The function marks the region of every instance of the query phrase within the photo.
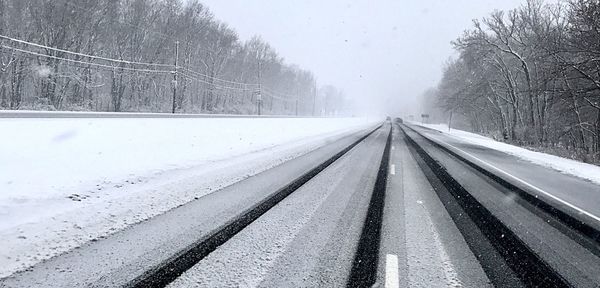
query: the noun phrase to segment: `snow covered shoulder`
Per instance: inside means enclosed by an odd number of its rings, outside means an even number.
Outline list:
[[[80,118],[0,118],[0,132],[4,137],[0,144],[0,239],[0,277],[4,277],[96,238],[102,237],[236,182],[315,149],[330,141],[375,125],[379,119],[347,118]]]
[[[596,184],[600,184],[600,167],[598,166],[560,157],[544,153],[532,151],[527,149],[504,143],[477,134],[455,129],[448,129],[447,124],[424,124],[413,122],[412,124],[436,130],[450,136],[462,141],[496,150],[512,155],[529,162],[556,170],[560,172],[588,180]]]

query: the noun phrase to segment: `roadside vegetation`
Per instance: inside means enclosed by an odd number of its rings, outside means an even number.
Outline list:
[[[511,11],[495,11],[486,17],[473,21],[473,26],[452,43],[459,55],[444,67],[443,77],[438,86],[426,92],[424,97],[426,110],[442,123],[454,117],[454,125],[465,125],[475,132],[491,136],[499,140],[590,163],[600,163],[600,0],[574,0],[548,3],[540,0],[529,0],[521,6]]]
[[[315,74],[288,63],[268,43],[257,36],[245,41],[240,40],[237,33],[225,23],[215,18],[206,6],[195,0],[0,0],[0,109],[11,109],[103,111],[123,111],[257,114],[260,105],[263,114],[333,115],[339,112],[344,97],[341,91],[331,85],[317,86]]]

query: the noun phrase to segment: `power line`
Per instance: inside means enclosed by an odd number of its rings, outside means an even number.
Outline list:
[[[110,66],[96,63],[85,62],[76,60],[70,59],[49,55],[42,54],[30,51],[23,50],[5,45],[0,45],[0,47],[21,53],[28,54],[33,56],[50,58],[70,62],[77,64],[94,66],[108,69],[109,70],[113,70],[117,68],[129,71],[141,72],[154,73],[160,73],[169,74],[173,72],[171,71],[142,69],[123,67]],[[187,79],[197,81],[208,85],[212,85],[215,89],[220,90],[231,90],[251,92],[255,90],[251,89],[225,86],[213,83],[208,82],[208,81],[193,77],[184,73],[180,73],[181,76]],[[210,89],[202,89],[207,91]]]
[[[258,87],[259,85],[255,83],[246,83],[233,81],[227,80],[222,79],[208,75],[195,71],[185,67],[178,67],[178,69],[182,69],[192,74],[194,74],[198,77],[203,77],[226,83],[227,83],[244,86]]]
[[[148,33],[154,34],[158,36],[164,40],[169,40],[174,42],[178,40],[173,37],[173,36],[147,28],[142,28],[133,24],[129,23],[117,19],[115,20],[119,23],[141,31],[150,32]],[[66,4],[79,9],[94,15],[95,11],[90,10],[71,2],[70,0],[59,0]],[[233,62],[246,64],[247,62],[238,59],[230,58],[226,60],[229,62]],[[197,47],[197,49],[207,52],[213,53],[215,52],[201,47]]]
[[[84,65],[88,65],[105,68],[112,70],[118,68],[124,70],[141,72],[152,73],[162,73],[169,74],[174,71],[160,70],[142,69],[136,68],[122,67],[106,65],[91,62],[87,62],[81,61],[50,55],[43,54],[35,52],[20,49],[12,47],[5,45],[1,45],[0,47],[22,53],[40,57],[53,58],[51,59],[61,60],[65,61]]]
[[[266,95],[274,99],[291,102],[296,101],[297,96],[291,96],[288,94],[279,93],[262,85],[255,83],[246,83],[227,80],[207,75],[190,69],[185,67],[177,67],[168,64],[148,63],[114,59],[110,58],[80,53],[48,46],[0,35],[0,38],[17,43],[54,51],[77,56],[105,61],[114,63],[132,65],[144,65],[154,67],[167,67],[174,68],[174,70],[168,70],[148,69],[118,66],[106,65],[98,63],[82,61],[51,55],[49,55],[4,45],[0,45],[2,47],[17,52],[34,56],[48,58],[65,61],[82,65],[93,66],[113,70],[117,68],[122,70],[139,72],[163,74],[169,74],[174,73],[180,69],[192,75],[181,72],[177,72],[183,76],[183,77],[213,86],[217,89],[221,89],[243,91],[254,91],[259,88],[263,90]],[[198,77],[207,78],[220,83],[216,83],[201,79]],[[237,85],[242,87],[233,87],[230,85]]]
[[[263,91],[268,94],[275,96],[276,100],[277,99],[288,101],[296,101],[296,100],[298,97],[298,95],[294,95],[282,93],[277,92],[269,88],[263,86]]]
[[[134,65],[142,65],[164,67],[173,67],[173,65],[166,64],[150,63],[137,62],[122,60],[120,60],[91,55],[80,53],[52,47],[17,39],[2,35],[0,35],[0,38],[3,39],[27,45],[59,52],[93,59],[104,60],[104,61]]]
[[[181,76],[185,78],[209,85],[213,85],[216,88],[221,89],[225,89],[241,91],[246,91],[250,92],[254,91],[254,89],[226,86],[214,83],[212,83],[202,79],[194,77],[184,73],[180,73]]]
[[[126,25],[132,28],[142,31],[148,32],[154,34],[158,36],[164,40],[169,40],[174,42],[178,40],[172,36],[152,29],[147,28],[143,28],[130,23],[124,22],[119,19],[116,19],[117,22],[121,24]],[[90,10],[74,3],[70,0],[59,0],[66,4],[92,14],[93,14],[97,11]],[[245,60],[230,58],[226,60],[229,62],[233,62],[246,64]],[[200,50],[212,53],[215,52],[201,47],[198,47]]]
[[[173,65],[168,64],[148,63],[114,59],[81,53],[71,51],[47,46],[22,40],[9,37],[8,36],[0,35],[0,39],[3,39],[39,48],[46,49],[67,54],[93,59],[101,60],[115,63],[133,65],[142,65],[175,68]],[[182,69],[198,77],[203,77],[225,83],[243,86],[258,87],[258,84],[250,83],[244,83],[222,79],[204,74],[185,67],[177,67],[177,69]],[[50,58],[61,59],[67,61],[78,61],[56,56],[41,54],[32,51],[38,56],[53,56]],[[10,47],[7,47],[8,49],[19,50],[19,52],[28,53],[24,50]],[[99,64],[95,66],[107,66]],[[127,70],[131,70],[135,68],[127,68]],[[81,62],[87,64],[91,64],[93,63]],[[143,69],[136,68],[138,71]],[[206,84],[212,84],[211,82]]]
[[[265,90],[263,90],[263,93],[268,96],[274,99],[276,99],[287,102],[293,102],[297,100],[295,99],[286,98],[278,96],[277,95]]]
[[[155,70],[135,68],[113,66],[105,65],[97,63],[80,61],[56,56],[43,54],[35,52],[25,50],[5,45],[1,45],[0,47],[21,53],[32,55],[32,56],[43,57],[59,60],[70,62],[82,65],[87,65],[104,68],[111,70],[118,68],[119,69],[130,71],[152,73],[159,73],[170,74],[174,71],[162,70]],[[205,80],[188,75],[184,73],[179,73],[184,77],[188,79],[193,80],[213,86],[218,89],[225,89],[243,91],[254,91],[254,89],[246,88],[233,87],[221,85],[216,83],[212,83]]]
[[[47,46],[17,39],[2,35],[0,35],[0,38],[14,42],[40,48],[83,57],[91,59],[96,59],[120,64],[137,65],[145,65],[150,66],[175,68],[173,65],[167,64],[147,63],[129,61],[125,60],[120,60],[75,52]],[[114,68],[116,67],[97,63],[80,61],[52,55],[43,54],[27,50],[25,50],[9,46],[3,45],[4,48],[19,52],[37,56],[67,61],[80,64],[108,68]],[[196,76],[208,78],[220,82],[248,87],[254,87],[259,84],[244,83],[226,80],[214,77],[197,72],[185,67],[177,67],[177,69],[182,69]],[[131,71],[152,72],[161,72],[170,73],[174,71],[144,69],[138,68],[121,67],[122,69]],[[188,76],[188,78],[200,81],[198,78]],[[248,90],[248,88],[237,88],[240,90]],[[215,84],[205,81],[203,81],[207,84]],[[225,87],[231,89],[235,87]]]
[[[94,59],[123,63],[134,65],[151,65],[159,67],[169,67],[174,68],[173,73],[180,73],[178,69],[182,69],[198,77],[208,78],[219,82],[223,82],[223,85],[219,85],[214,83],[210,83],[188,75],[186,75],[186,78],[191,79],[218,87],[224,87],[225,89],[247,91],[259,89],[260,90],[264,89],[267,94],[272,98],[291,102],[298,101],[299,96],[290,96],[290,94],[280,93],[274,91],[258,83],[244,83],[222,79],[198,72],[185,67],[175,67],[169,64],[147,63],[128,61],[83,54],[60,49],[48,47],[42,45],[36,44],[38,46],[43,46],[39,48],[45,48],[57,51]],[[117,22],[121,24],[126,25],[135,29],[151,33],[159,37],[164,40],[170,40],[174,42],[177,40],[172,36],[155,30],[142,27],[116,19]],[[97,12],[83,7],[70,0],[61,0],[63,3],[81,10],[90,14],[94,14]],[[229,58],[227,62],[247,63],[244,61],[239,59]],[[231,87],[227,86],[228,84],[244,86],[244,88]],[[129,67],[127,70],[141,71]],[[200,48],[201,49],[212,53],[212,51]],[[26,41],[18,40],[25,43]]]

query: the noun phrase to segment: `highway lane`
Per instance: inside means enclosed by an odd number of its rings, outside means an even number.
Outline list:
[[[172,283],[170,287],[335,287],[355,286],[347,282],[354,254],[356,250],[367,209],[387,135],[381,129],[242,231]],[[394,128],[383,219],[376,287],[487,287],[491,285],[484,271],[440,201],[411,153],[400,130]]]
[[[486,234],[497,244],[507,240],[513,233],[518,241],[511,244],[518,245],[514,247],[498,245],[494,248],[502,254],[506,265],[512,268],[513,272],[518,275],[524,285],[533,285],[537,281],[542,281],[545,285],[560,286],[564,285],[554,281],[562,281],[578,287],[597,287],[600,283],[600,275],[596,272],[600,270],[600,260],[595,246],[588,246],[585,237],[559,223],[544,211],[519,198],[513,191],[495,182],[468,165],[435,146],[420,135],[409,129],[403,130],[436,161],[443,166],[445,171],[459,184],[500,223],[509,229],[510,235],[498,235]],[[478,227],[490,233],[502,230],[494,230],[491,223],[485,221]],[[542,261],[534,265],[524,265],[527,252],[534,256],[530,259]],[[494,276],[494,268],[489,266],[486,272],[488,276],[492,275],[492,281],[498,281],[503,277]],[[479,258],[480,262],[485,262],[487,257],[493,255],[493,250]],[[535,269],[542,269],[544,273],[534,273]],[[551,280],[554,274],[559,276],[555,280]],[[462,231],[463,235],[469,231]]]
[[[386,123],[371,134],[366,130],[331,143],[314,151],[110,236],[54,258],[7,279],[0,280],[0,287],[107,287],[140,285],[139,279],[146,279],[160,268],[184,255],[201,253],[189,248],[206,242],[207,237],[222,229],[242,222],[240,216],[267,199],[337,153],[341,156],[313,177],[293,188],[293,192],[232,234],[222,234],[222,240],[169,285],[175,287],[359,287],[349,280],[365,228],[369,225],[381,224],[381,236],[378,245],[375,287],[522,287],[542,283],[560,286],[565,283],[579,287],[596,287],[600,285],[600,251],[575,231],[556,221],[544,211],[519,198],[515,193],[430,142],[414,131]],[[390,127],[393,127],[388,167],[384,171],[387,178],[381,223],[365,223],[376,188]],[[441,165],[452,181],[441,178],[414,145],[418,145],[432,159]],[[464,200],[457,199],[453,181],[483,208],[465,204]],[[484,210],[500,224],[484,219],[473,219],[474,215],[483,215],[477,209]],[[516,248],[499,245],[513,236],[520,241]],[[506,228],[507,234],[500,235],[498,225]],[[541,270],[549,275],[530,275]],[[338,153],[352,147],[344,155]]]
[[[347,280],[358,243],[365,216],[390,126],[386,125],[380,129],[345,155],[262,216],[208,256],[174,282],[168,287],[344,287]]]
[[[390,172],[386,194],[386,202],[384,212],[381,248],[379,257],[378,282],[386,287],[457,287],[487,287],[492,285],[475,257],[421,169],[418,165],[414,155],[410,152],[404,135],[396,125],[394,125],[393,142],[390,164]],[[397,262],[397,273],[393,272]]]
[[[410,125],[410,127],[427,137],[445,144],[451,145],[488,163],[495,167],[507,172],[524,181],[571,204],[584,210],[595,216],[600,217],[600,186],[587,180],[570,175],[565,174],[550,168],[538,165],[524,160],[512,155],[485,147],[464,142],[457,138],[441,132],[416,125]],[[532,189],[528,189],[529,192],[544,198],[548,198]],[[564,206],[562,203],[554,203],[559,207]],[[555,202],[552,198],[547,201]]]
[[[161,215],[100,240],[93,242],[39,264],[28,270],[0,280],[1,287],[114,287],[129,283],[178,254],[222,226],[234,220],[242,212],[252,207],[258,202],[275,193],[305,173],[350,145],[361,139],[370,130],[365,130],[324,146],[307,154],[284,163],[276,167],[205,196]]]

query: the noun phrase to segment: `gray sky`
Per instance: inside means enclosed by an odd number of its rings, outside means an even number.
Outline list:
[[[227,23],[238,32],[241,39],[246,40],[255,35],[259,35],[273,46],[287,62],[296,64],[315,73],[320,84],[331,84],[344,90],[347,96],[356,100],[360,107],[373,112],[395,114],[418,113],[414,99],[426,89],[435,85],[441,76],[442,65],[454,54],[450,42],[460,35],[465,28],[471,27],[472,19],[486,16],[495,9],[505,10],[518,7],[523,1],[519,0],[372,0],[301,0],[201,0],[210,8],[217,18]]]

